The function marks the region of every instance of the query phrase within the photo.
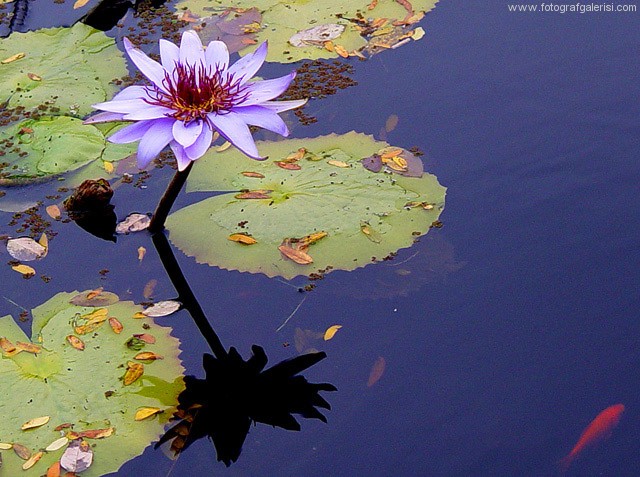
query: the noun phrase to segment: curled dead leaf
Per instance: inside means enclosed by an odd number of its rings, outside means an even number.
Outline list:
[[[0,340],[0,348],[6,353],[13,353],[16,351],[16,347],[14,346],[12,342],[5,337],[1,337]]]
[[[125,386],[130,385],[140,378],[144,373],[144,365],[139,363],[129,362],[127,364],[127,369],[123,377],[123,383]]]
[[[228,240],[240,243],[246,245],[251,245],[257,243],[257,240],[250,236],[244,234],[234,233],[236,234],[231,234],[228,238]]]
[[[344,58],[348,58],[349,57],[349,53],[348,52],[343,46],[339,45],[334,45],[334,51],[340,56]]]
[[[145,407],[136,411],[134,418],[135,421],[140,421],[148,418],[155,415],[163,412],[163,410],[159,408],[153,407]]]
[[[154,344],[156,341],[155,337],[149,334],[144,333],[142,334],[134,334],[133,336],[138,339],[143,341],[148,344]]]
[[[33,81],[42,81],[42,77],[34,73],[28,73],[27,75],[29,79],[30,79]]]

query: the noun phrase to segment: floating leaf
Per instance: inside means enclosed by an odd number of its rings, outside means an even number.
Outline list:
[[[130,385],[139,379],[144,373],[144,365],[139,363],[127,362],[127,369],[123,378],[123,384],[126,386]]]
[[[327,341],[333,338],[339,329],[342,328],[342,325],[333,325],[327,329],[324,334],[323,338],[326,342]]]
[[[180,302],[173,300],[164,300],[156,303],[147,308],[142,312],[145,316],[154,317],[160,317],[167,316],[179,310],[182,306]]]
[[[67,335],[66,339],[72,347],[76,349],[81,351],[85,349],[85,344],[82,340],[77,337],[73,335]]]
[[[22,460],[13,454],[3,453],[2,475],[12,476],[39,477],[55,462],[59,460],[65,444],[62,440],[54,446],[52,441],[60,439],[48,426],[21,431],[22,424],[36,416],[51,416],[49,423],[66,423],[55,428],[67,429],[73,424],[73,432],[91,441],[96,458],[92,466],[81,474],[85,477],[95,477],[116,472],[124,462],[139,454],[163,432],[163,426],[177,403],[177,396],[184,387],[182,377],[183,370],[178,359],[178,341],[170,336],[170,329],[158,326],[151,320],[146,324],[150,330],[144,330],[141,323],[130,318],[141,308],[131,302],[119,301],[106,307],[107,315],[121,320],[129,330],[150,333],[157,339],[153,350],[163,356],[162,366],[148,365],[143,377],[130,386],[123,386],[121,379],[127,362],[131,362],[137,353],[123,346],[123,338],[104,326],[83,337],[87,345],[81,356],[66,340],[73,328],[72,322],[80,317],[89,317],[87,321],[101,318],[103,311],[93,308],[74,305],[68,302],[79,292],[59,294],[32,311],[32,332],[40,352],[36,355],[24,352],[0,359],[0,388],[11,391],[11,399],[1,400],[0,426],[4,442],[15,442],[30,449],[47,451],[32,469],[22,471],[22,464],[31,456],[29,451]],[[13,343],[31,343],[11,316],[0,317],[0,335]],[[143,407],[160,407],[168,411],[159,418],[134,422],[135,411]]]
[[[20,273],[25,277],[29,277],[34,276],[36,272],[35,269],[27,265],[21,264],[19,265],[15,265],[11,267],[16,272]]]
[[[150,223],[150,217],[144,214],[136,213],[132,213],[126,217],[123,221],[117,224],[116,229],[116,234],[126,234],[138,232],[147,229]]]
[[[134,418],[136,421],[140,421],[160,413],[164,411],[160,408],[154,407],[144,407],[146,408],[139,409],[135,414]]]
[[[231,234],[228,238],[229,240],[240,243],[246,245],[251,245],[257,243],[256,239],[250,236],[244,234],[240,234],[236,233],[237,234]]]
[[[43,257],[46,255],[47,249],[42,245],[29,237],[19,237],[21,238],[9,239],[7,243],[7,251],[14,259],[22,261],[32,261]]]
[[[39,427],[48,423],[50,419],[50,416],[43,416],[41,417],[35,418],[28,421],[23,424],[22,424],[21,428],[22,430],[26,430],[35,428]]]
[[[88,307],[105,307],[116,303],[119,301],[119,297],[114,293],[106,291],[105,292],[102,287],[95,290],[91,290],[79,293],[70,300],[71,304]]]
[[[93,458],[93,452],[89,444],[80,440],[74,440],[69,445],[60,459],[60,466],[70,472],[75,472],[77,473],[86,471],[91,466]]]
[[[378,357],[374,363],[370,372],[370,374],[367,382],[367,386],[370,387],[374,385],[382,376],[385,370],[386,364],[384,357]]]
[[[47,446],[45,449],[48,452],[53,452],[60,449],[66,445],[69,441],[70,440],[66,437],[64,436],[57,439]]]
[[[261,153],[270,157],[284,160],[303,147],[308,152],[298,162],[303,165],[301,171],[283,170],[271,161],[256,162],[233,150],[219,154],[210,152],[194,163],[194,172],[187,181],[187,191],[229,191],[203,200],[171,214],[166,223],[171,241],[185,253],[198,261],[228,269],[261,273],[289,278],[327,268],[351,270],[372,263],[372,257],[382,259],[391,253],[413,244],[417,233],[425,235],[439,215],[444,205],[445,190],[432,175],[422,173],[417,177],[372,172],[363,167],[360,161],[389,146],[366,135],[353,132],[342,135],[332,135],[309,139],[299,139],[257,143]],[[285,238],[299,238],[323,231],[327,236],[307,250],[297,250],[293,243],[283,243]],[[236,191],[250,189],[271,191],[269,200],[235,200]],[[248,247],[241,247],[229,240],[229,236],[238,233],[254,237],[259,242]],[[403,207],[409,200],[436,204],[432,210],[414,209],[407,210]],[[250,168],[264,175],[262,179],[244,177],[242,173]],[[337,168],[327,161],[341,161],[352,167]],[[363,233],[362,224],[366,224],[378,235]],[[302,266],[291,258],[297,258],[308,265]],[[400,156],[405,157],[404,149],[398,148]]]
[[[39,451],[31,456],[22,466],[22,470],[27,470],[34,466],[42,457],[44,455],[44,451]]]

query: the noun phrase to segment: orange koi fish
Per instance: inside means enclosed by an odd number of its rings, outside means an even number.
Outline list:
[[[583,432],[575,446],[567,456],[560,460],[559,464],[561,472],[566,472],[574,460],[580,455],[583,450],[596,444],[606,439],[610,436],[611,432],[618,424],[625,409],[624,404],[617,404],[609,407],[600,412],[592,422],[587,427]]]

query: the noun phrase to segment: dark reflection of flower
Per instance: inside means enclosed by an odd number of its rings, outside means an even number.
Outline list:
[[[179,396],[179,406],[172,419],[179,421],[162,436],[156,447],[171,440],[171,450],[177,455],[198,439],[209,435],[215,445],[218,459],[228,466],[238,458],[251,424],[258,422],[291,430],[300,430],[300,425],[293,414],[308,418],[315,418],[326,422],[326,418],[317,408],[331,409],[329,404],[318,391],[336,391],[335,386],[325,383],[317,384],[308,382],[300,373],[326,357],[324,352],[306,354],[281,362],[266,370],[267,356],[261,347],[254,345],[252,349],[253,355],[245,362],[234,347],[220,359],[205,353],[203,360],[206,378],[201,380],[189,375],[185,378],[186,388]]]

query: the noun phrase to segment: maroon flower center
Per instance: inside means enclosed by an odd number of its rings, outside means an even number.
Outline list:
[[[181,121],[190,122],[197,119],[206,119],[208,113],[224,114],[234,107],[246,100],[248,94],[240,79],[235,79],[233,75],[224,74],[223,70],[208,68],[203,64],[198,67],[177,62],[172,72],[165,72],[165,77],[162,83],[165,91],[155,84],[146,88],[149,99],[144,99],[147,103],[166,107],[174,111],[169,116]]]

